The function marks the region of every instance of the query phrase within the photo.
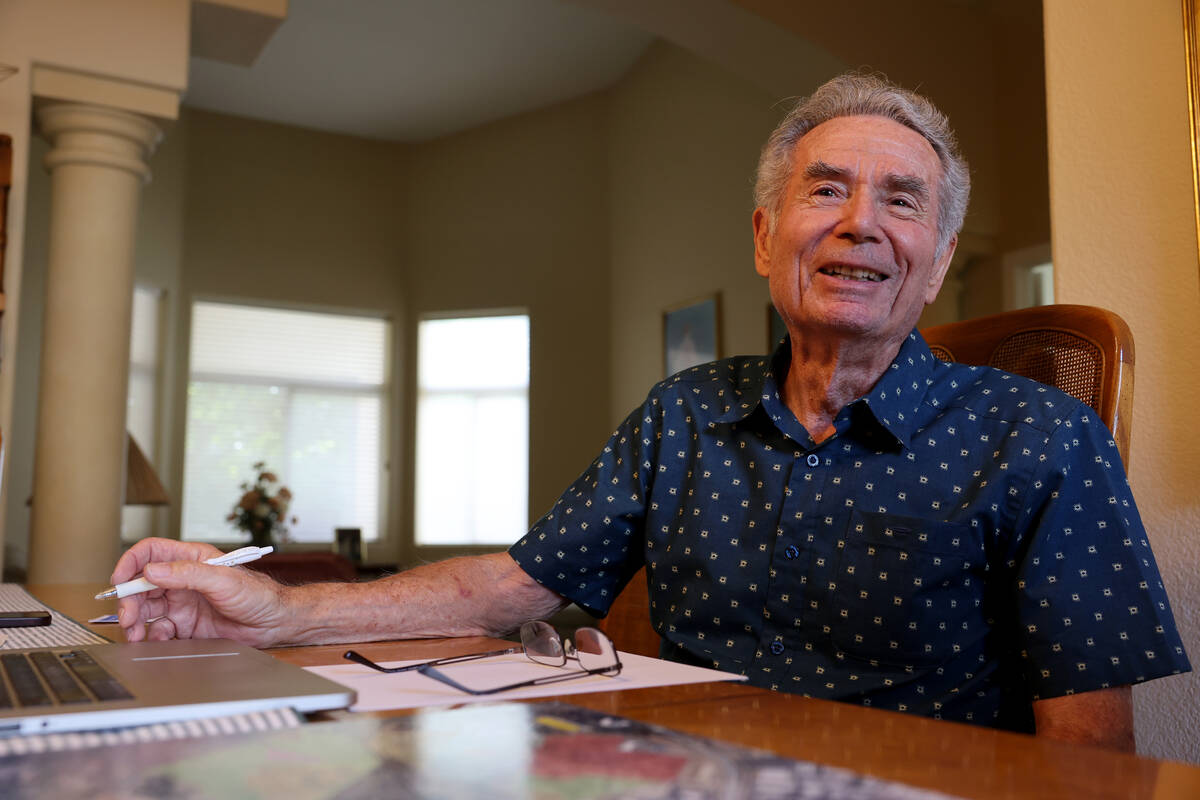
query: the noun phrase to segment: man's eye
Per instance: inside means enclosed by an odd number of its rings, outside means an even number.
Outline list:
[[[907,199],[902,197],[892,198],[891,204],[894,205],[906,208],[914,208],[913,204]]]
[[[832,197],[836,194],[833,188],[827,186],[823,186],[817,188],[813,193],[820,196]]]

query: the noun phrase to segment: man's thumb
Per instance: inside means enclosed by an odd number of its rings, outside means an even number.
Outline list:
[[[205,570],[199,568],[199,562],[160,562],[147,564],[143,571],[143,575],[149,580],[162,588],[178,588],[197,589],[202,587],[208,583]]]

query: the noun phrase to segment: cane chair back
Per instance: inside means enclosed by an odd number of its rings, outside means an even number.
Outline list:
[[[1059,304],[1009,311],[994,315],[927,328],[921,332],[936,357],[946,361],[991,366],[1056,387],[1089,405],[1111,430],[1124,464],[1128,470],[1134,379],[1134,345],[1129,326],[1114,312],[1091,306]]]

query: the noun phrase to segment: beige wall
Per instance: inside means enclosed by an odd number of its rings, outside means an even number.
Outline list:
[[[722,297],[722,354],[758,353],[767,350],[766,308],[769,300],[765,281],[754,272],[751,226],[753,176],[760,147],[781,114],[770,94],[669,44],[656,43],[614,90],[610,125],[612,289],[614,300],[609,326],[612,343],[610,413],[614,424],[643,400],[650,387],[663,378],[662,313],[665,309],[718,291]]]
[[[404,148],[395,145],[190,109],[184,115],[188,138],[184,280],[184,292],[211,295],[230,294],[246,298],[393,311],[400,297],[403,271],[399,269],[401,200]]]
[[[408,280],[410,362],[414,353],[416,320],[423,314],[521,308],[531,316],[530,463],[530,516],[540,516],[599,450],[608,433],[609,339],[608,164],[604,147],[608,105],[604,95],[597,95],[519,116],[414,148],[406,184],[404,267]],[[405,458],[412,463],[411,437]]]
[[[1200,483],[1200,430],[1195,423],[1195,400],[1200,394],[1200,373],[1194,365],[1195,342],[1200,341],[1200,271],[1196,247],[1181,14],[1178,0],[1051,0],[1045,10],[1052,223],[1057,295],[1061,301],[1103,305],[1120,313],[1131,326],[1136,342],[1137,374],[1132,445],[1131,482],[1194,666],[1200,665],[1200,507],[1195,486]],[[1200,762],[1200,680],[1195,673],[1156,681],[1135,690],[1139,750],[1157,756]]]

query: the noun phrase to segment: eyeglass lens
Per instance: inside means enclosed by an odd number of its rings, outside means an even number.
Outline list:
[[[562,640],[554,627],[545,622],[539,621],[531,621],[522,625],[521,632],[521,641],[528,658],[538,663],[554,666],[561,666],[565,664],[567,659]]]
[[[521,640],[527,657],[538,663],[554,666],[564,666],[569,655],[561,638],[552,625],[541,621],[532,621],[524,624],[521,630]],[[579,662],[581,667],[586,670],[607,669],[617,662],[615,650],[609,638],[595,628],[586,627],[576,630],[573,655]]]
[[[576,656],[582,668],[588,670],[604,669],[612,666],[618,662],[613,644],[605,635],[595,628],[586,627],[577,629],[575,636],[575,643]]]

